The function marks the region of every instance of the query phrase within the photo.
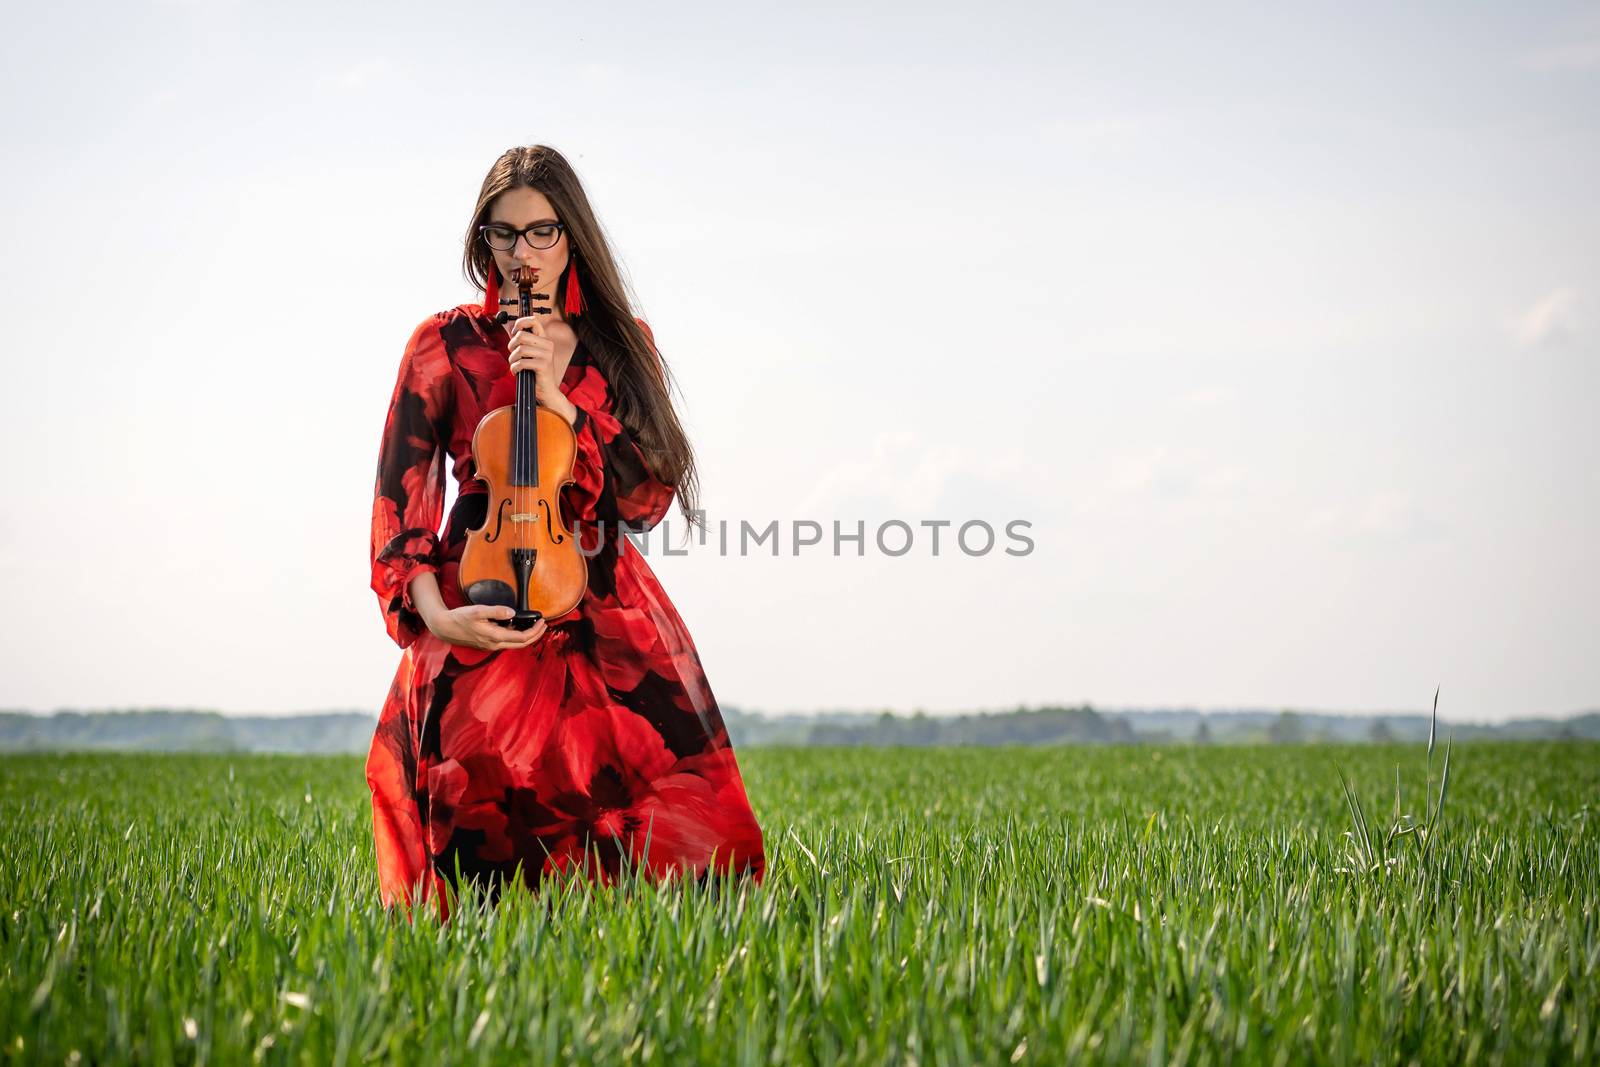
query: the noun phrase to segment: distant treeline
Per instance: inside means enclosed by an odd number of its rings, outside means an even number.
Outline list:
[[[224,752],[341,753],[362,751],[371,743],[377,715],[359,712],[319,713],[284,716],[231,716],[212,711],[155,709],[118,711],[60,711],[48,716],[0,711],[0,750],[128,750]]]
[[[724,707],[724,716],[734,745],[961,746],[1136,743],[1229,744],[1280,744],[1425,741],[1430,717],[1419,712],[1381,716],[1280,711],[1100,710],[1085,705],[1029,707],[957,715],[895,714],[888,711],[769,715]],[[109,750],[317,753],[364,753],[371,742],[377,715],[358,711],[274,716],[231,716],[212,711],[172,709],[136,709],[100,711],[62,710],[50,715],[0,711],[0,751]],[[1600,739],[1600,712],[1588,712],[1569,719],[1522,719],[1500,724],[1453,724],[1441,716],[1441,735],[1453,731],[1455,739]]]
[[[777,716],[725,713],[735,744],[844,745],[961,745],[1141,743],[1233,744],[1374,743],[1427,740],[1430,718],[1426,713],[1406,713],[1383,716],[1282,711],[1098,710],[1086,704],[1078,707],[1048,706],[956,715],[898,715],[887,711]],[[1523,719],[1500,724],[1454,724],[1440,716],[1441,736],[1453,730],[1456,739],[1600,739],[1600,712],[1588,712],[1569,719]]]

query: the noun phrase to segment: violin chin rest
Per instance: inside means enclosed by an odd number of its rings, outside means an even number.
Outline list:
[[[515,591],[508,583],[486,578],[474,583],[465,590],[468,601],[479,605],[516,607]],[[511,618],[492,620],[498,624],[519,631],[528,630],[545,616],[539,611],[531,609]]]
[[[516,607],[515,591],[511,585],[505,582],[491,579],[485,579],[473,583],[463,591],[466,597],[472,604],[492,606]]]

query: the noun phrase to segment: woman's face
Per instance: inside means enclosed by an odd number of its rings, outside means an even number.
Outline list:
[[[534,271],[533,293],[553,296],[558,281],[567,264],[569,244],[566,232],[562,230],[554,246],[543,249],[533,248],[529,240],[540,242],[540,233],[530,233],[519,236],[511,250],[489,248],[502,278],[501,299],[515,298],[517,290],[512,278],[513,268],[524,267]],[[527,187],[518,187],[500,193],[491,204],[486,220],[487,224],[501,224],[517,230],[560,221],[543,193]]]

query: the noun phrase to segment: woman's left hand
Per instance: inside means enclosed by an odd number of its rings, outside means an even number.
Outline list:
[[[555,342],[547,336],[540,316],[534,315],[515,319],[508,349],[509,366],[512,374],[526,369],[535,373],[535,400],[538,405],[549,408],[572,422],[576,416],[576,409],[560,390],[558,377],[555,371]]]

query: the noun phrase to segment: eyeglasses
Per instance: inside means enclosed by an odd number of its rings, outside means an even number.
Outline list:
[[[501,251],[509,251],[515,248],[518,237],[523,237],[532,248],[541,250],[551,248],[559,241],[565,224],[559,223],[542,223],[519,230],[504,224],[483,224],[478,227],[478,232],[489,247]]]

